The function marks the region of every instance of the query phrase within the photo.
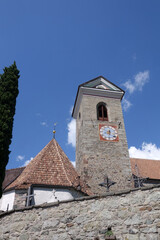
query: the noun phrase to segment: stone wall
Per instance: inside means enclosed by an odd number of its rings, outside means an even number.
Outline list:
[[[16,190],[15,193],[14,206],[15,210],[17,208],[21,208],[25,207],[26,204],[27,190]]]
[[[113,186],[112,185],[112,190],[117,190],[131,187],[131,173],[129,156],[127,140],[126,136],[120,99],[109,98],[96,96],[83,95],[79,111],[81,116],[77,118],[76,132],[76,169],[80,175],[82,179],[84,179],[91,188],[92,192],[95,194],[102,194],[106,190],[98,185],[104,181],[105,174],[113,181],[117,183]],[[99,134],[99,124],[103,124],[107,125],[116,126],[118,130],[119,141],[115,142],[109,141],[101,141]],[[101,121],[97,120],[97,104],[100,102],[105,102],[108,112],[108,117],[109,121]]]
[[[7,240],[9,239],[14,240],[82,240],[94,240],[97,236],[101,240],[105,239],[105,234],[109,226],[111,227],[112,231],[118,240],[160,240],[160,185],[155,186],[157,187],[144,188],[137,190],[133,189],[124,191],[125,192],[110,193],[100,196],[85,197],[66,202],[56,203],[15,210],[0,215],[0,239]]]

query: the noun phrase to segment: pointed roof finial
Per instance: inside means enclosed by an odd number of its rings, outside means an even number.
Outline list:
[[[56,130],[55,130],[57,123],[54,123],[53,136],[53,137],[55,140],[55,136]]]

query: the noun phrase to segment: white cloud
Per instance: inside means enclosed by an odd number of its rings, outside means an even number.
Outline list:
[[[155,144],[149,143],[147,143],[143,142],[141,147],[139,148],[135,148],[137,147],[131,146],[129,149],[129,154],[131,158],[142,158],[147,159],[160,160],[160,148],[158,148]]]
[[[39,123],[42,124],[40,125],[47,127],[48,127],[47,122],[45,121]]]
[[[128,100],[124,98],[123,98],[122,102],[122,106],[125,112],[126,111],[132,106],[132,103]]]
[[[143,72],[139,72],[135,77],[135,84],[136,88],[140,91],[142,91],[143,86],[149,81],[149,71],[145,71]]]
[[[132,58],[134,61],[138,58],[137,57],[135,52],[132,56]]]
[[[135,90],[135,86],[134,83],[131,82],[131,80],[129,80],[127,81],[123,84],[126,89],[127,90],[128,90],[131,95]]]
[[[71,144],[74,148],[76,145],[76,121],[77,120],[73,119],[68,123],[67,129],[68,127],[68,144]]]
[[[69,112],[70,114],[71,115],[72,115],[73,107],[72,105]]]
[[[71,161],[71,162],[75,169],[76,163],[75,161]]]
[[[33,158],[32,156],[29,160],[26,160],[23,166],[27,166],[29,163]]]
[[[16,159],[16,161],[23,161],[25,157],[26,156],[18,155]]]
[[[123,84],[123,85],[129,93],[129,94],[133,94],[136,91],[142,91],[144,85],[148,82],[150,77],[149,76],[149,71],[147,70],[143,72],[140,72],[133,77],[133,80],[130,80],[130,79]],[[124,98],[122,104],[124,111],[126,111],[130,108],[132,104],[129,100]]]
[[[128,90],[131,95],[134,91],[142,91],[143,86],[149,81],[149,71],[147,70],[148,71],[140,72],[134,76],[133,81],[129,80],[127,81],[123,84],[126,89],[127,90]]]

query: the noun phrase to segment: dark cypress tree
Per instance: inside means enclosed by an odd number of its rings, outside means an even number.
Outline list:
[[[9,67],[5,67],[4,69],[4,73],[0,75],[0,199],[2,195],[2,185],[5,175],[5,169],[9,159],[9,153],[10,155],[9,147],[11,143],[12,135],[13,122],[14,118],[16,102],[16,96],[17,98],[19,92],[18,90],[18,86],[19,70],[18,70],[15,62]]]

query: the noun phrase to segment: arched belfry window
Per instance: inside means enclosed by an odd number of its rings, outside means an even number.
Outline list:
[[[108,115],[106,105],[105,103],[99,103],[97,106],[97,119],[103,121],[108,121]]]

